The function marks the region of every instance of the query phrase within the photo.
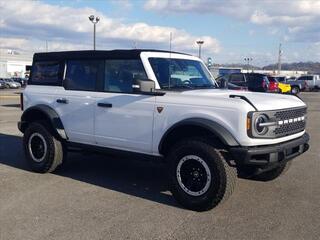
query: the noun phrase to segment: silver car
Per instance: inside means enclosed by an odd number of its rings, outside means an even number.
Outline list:
[[[21,84],[12,80],[13,79],[4,79],[4,81],[7,89],[8,88],[20,88],[21,86]]]

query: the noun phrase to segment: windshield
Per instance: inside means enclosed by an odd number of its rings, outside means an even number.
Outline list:
[[[161,89],[186,89],[209,88],[215,88],[215,83],[211,76],[207,70],[201,62],[193,60],[181,59],[159,58],[149,58],[150,63],[155,74]]]

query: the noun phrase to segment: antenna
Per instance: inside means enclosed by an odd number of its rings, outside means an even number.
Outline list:
[[[172,45],[172,32],[170,32],[170,38],[169,47],[170,53],[171,55]]]
[[[281,72],[281,64],[282,50],[281,49],[282,45],[280,42],[279,46],[278,59],[278,73],[280,76]]]
[[[133,44],[133,48],[136,49],[137,49],[137,41],[134,41]]]

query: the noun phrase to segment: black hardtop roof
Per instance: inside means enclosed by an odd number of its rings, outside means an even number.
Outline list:
[[[119,50],[87,50],[71,51],[51,52],[35,53],[33,57],[33,61],[46,61],[55,60],[76,59],[131,59],[136,59],[140,58],[141,52],[156,52],[169,53],[170,51],[150,49],[123,49]],[[171,52],[172,53],[188,55],[188,54],[177,52]]]

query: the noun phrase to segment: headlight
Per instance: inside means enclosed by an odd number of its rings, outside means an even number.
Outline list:
[[[247,133],[249,137],[254,138],[275,138],[274,131],[277,125],[277,122],[273,114],[270,114],[271,110],[267,112],[249,112],[247,118]]]
[[[266,134],[268,131],[268,126],[267,128],[266,124],[268,120],[268,117],[267,116],[263,114],[263,115],[258,116],[255,120],[254,125],[255,130],[257,134],[262,135]]]

